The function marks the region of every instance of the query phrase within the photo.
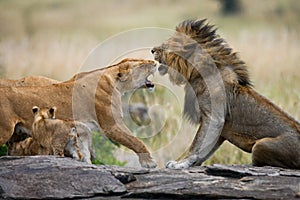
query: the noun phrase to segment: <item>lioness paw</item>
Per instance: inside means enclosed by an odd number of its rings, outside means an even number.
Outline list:
[[[137,154],[139,155],[139,161],[142,167],[145,168],[156,168],[157,166],[157,164],[155,160],[151,157],[149,153],[145,153],[141,154]]]
[[[144,168],[156,168],[157,166],[157,164],[155,160],[151,158],[152,159],[141,161],[140,162],[141,166]]]

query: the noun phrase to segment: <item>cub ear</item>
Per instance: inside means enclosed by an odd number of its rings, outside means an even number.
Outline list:
[[[50,118],[54,118],[53,119],[55,118],[55,114],[57,109],[54,105],[54,107],[51,107],[49,110]]]
[[[33,114],[35,114],[39,111],[39,107],[38,106],[34,106],[32,109]]]

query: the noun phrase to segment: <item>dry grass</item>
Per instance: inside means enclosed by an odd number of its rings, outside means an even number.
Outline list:
[[[237,39],[229,39],[231,44],[232,44],[239,50],[240,54],[248,64],[250,73],[256,89],[272,100],[294,116],[299,120],[299,110],[300,94],[298,86],[300,82],[300,74],[298,73],[300,52],[299,50],[300,38],[296,31],[283,28],[279,30],[262,30],[258,33],[254,34],[250,32],[242,32]]]
[[[255,88],[298,119],[300,118],[300,88],[299,65],[300,51],[299,24],[300,0],[267,0],[263,1],[257,0],[250,1],[242,0],[244,11],[241,15],[224,17],[218,13],[219,7],[218,1],[199,0],[184,1],[180,0],[174,1],[145,1],[135,0],[130,3],[119,1],[79,1],[39,0],[23,1],[0,1],[0,68],[5,73],[0,75],[7,78],[19,78],[26,75],[42,75],[61,80],[67,79],[79,70],[90,50],[103,40],[113,35],[131,28],[154,27],[173,28],[181,21],[188,18],[208,18],[210,22],[217,24],[220,33],[234,49],[238,51],[243,59],[248,65]],[[171,140],[173,145],[155,152],[155,142],[149,142],[149,146],[154,150],[154,154],[162,166],[166,159],[174,159],[187,147],[183,140],[189,142],[193,135],[178,135],[173,139],[168,137],[178,133],[178,124],[172,128],[171,124],[182,120],[177,111],[168,113],[170,118],[175,118],[165,130],[165,137]],[[226,142],[205,164],[220,163],[251,163],[251,158],[249,154],[244,153]],[[106,53],[112,55],[113,48]],[[159,98],[167,98],[167,96],[160,95]],[[135,42],[140,41],[137,37]]]
[[[3,40],[0,44],[1,66],[3,66],[4,76],[5,78],[16,79],[28,75],[42,75],[61,80],[65,80],[71,77],[75,73],[77,73],[90,50],[95,44],[87,39],[83,40],[58,38],[52,38],[50,37],[46,39],[41,37],[36,37],[32,38],[25,38],[20,41],[16,41],[12,39]]]

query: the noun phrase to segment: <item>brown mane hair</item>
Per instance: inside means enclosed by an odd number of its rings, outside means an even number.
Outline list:
[[[201,20],[186,20],[181,23],[176,27],[176,31],[179,33],[185,34],[194,40],[198,42],[198,43],[205,52],[209,54],[215,63],[218,68],[222,68],[228,66],[236,73],[239,84],[243,86],[252,86],[249,76],[247,68],[244,62],[241,60],[236,52],[234,52],[232,48],[230,48],[226,41],[217,34],[216,33],[217,28],[213,25],[206,24],[206,19]]]

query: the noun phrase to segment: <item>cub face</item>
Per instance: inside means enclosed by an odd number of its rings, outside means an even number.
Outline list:
[[[32,111],[34,115],[34,121],[37,121],[43,119],[55,119],[56,107],[46,108],[42,108],[41,110],[38,106],[34,106],[32,109]]]

